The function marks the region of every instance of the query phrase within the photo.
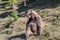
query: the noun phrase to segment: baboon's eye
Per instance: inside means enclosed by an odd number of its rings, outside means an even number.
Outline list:
[[[31,15],[35,15],[32,13],[28,14]]]
[[[28,15],[33,15],[31,13]]]

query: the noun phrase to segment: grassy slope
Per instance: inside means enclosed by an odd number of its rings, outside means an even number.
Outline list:
[[[60,28],[60,11],[59,13],[60,9],[60,6],[59,6],[55,8],[50,8],[40,9],[36,8],[38,9],[35,9],[39,14],[42,18],[44,23],[44,29],[42,35],[37,37],[32,36],[28,39],[31,40],[60,40],[60,30],[59,32]],[[26,21],[26,17],[22,17],[20,18],[16,21],[15,21],[9,25],[9,28],[5,29],[4,27],[5,23],[6,25],[8,21],[9,23],[8,19],[9,21],[9,17],[5,17],[7,18],[0,18],[0,23],[1,21],[0,26],[0,28],[2,32],[1,34],[0,32],[0,40],[7,40],[8,37],[10,40],[24,40],[25,39],[24,35],[26,26],[25,27]]]

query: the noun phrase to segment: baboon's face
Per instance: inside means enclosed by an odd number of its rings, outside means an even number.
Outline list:
[[[33,13],[30,13],[29,16],[29,18],[34,19],[35,17]]]
[[[27,13],[27,17],[30,18],[34,19],[35,17],[34,13],[32,11],[28,11]]]

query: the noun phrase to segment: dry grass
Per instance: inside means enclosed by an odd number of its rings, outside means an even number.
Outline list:
[[[48,8],[44,9],[40,10],[42,9],[36,9],[36,10],[42,18],[44,23],[44,29],[42,35],[37,37],[38,36],[32,36],[28,39],[31,40],[60,40],[60,14],[59,9],[60,11],[60,6],[52,9]],[[4,25],[9,21],[9,17],[5,18],[0,18],[0,40],[25,40],[24,35],[26,27],[26,19],[27,21],[26,17],[21,17],[16,21],[12,22],[9,26],[9,28],[4,28]],[[7,30],[8,29],[10,30]],[[4,31],[5,30],[7,31]],[[2,31],[4,32],[1,32]],[[10,39],[7,39],[8,38]]]

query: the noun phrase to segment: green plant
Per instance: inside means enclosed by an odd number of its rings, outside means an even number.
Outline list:
[[[18,16],[18,12],[17,11],[13,11],[11,15],[16,21],[19,17]]]
[[[18,2],[18,0],[9,0],[9,4],[11,7],[11,9],[12,7],[14,11],[16,7],[16,5]]]

